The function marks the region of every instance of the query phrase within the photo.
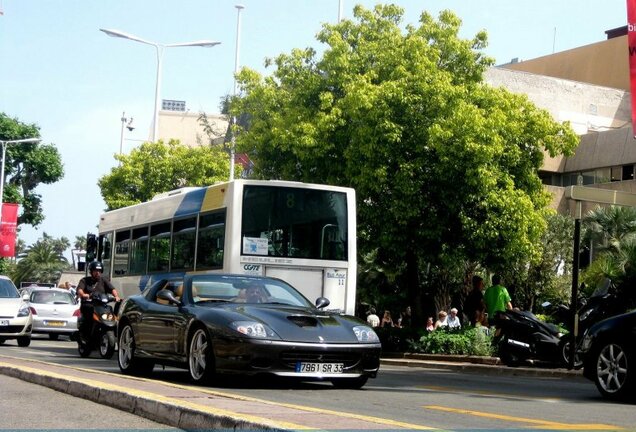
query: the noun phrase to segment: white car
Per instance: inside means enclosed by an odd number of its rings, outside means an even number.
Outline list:
[[[77,321],[80,314],[80,306],[71,292],[66,289],[38,287],[31,290],[29,299],[30,307],[33,318],[33,333],[41,333],[48,334],[51,340],[57,340],[60,335],[65,335],[74,339],[78,330]]]
[[[32,315],[28,303],[28,295],[21,295],[13,283],[8,277],[0,275],[0,345],[9,339],[16,339],[19,346],[25,347],[30,346],[33,321]]]

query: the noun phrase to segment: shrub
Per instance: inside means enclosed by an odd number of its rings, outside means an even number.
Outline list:
[[[410,347],[413,351],[432,354],[466,355],[489,356],[493,354],[492,342],[492,338],[483,328],[467,327],[466,328],[454,329],[441,328],[421,337],[418,343],[411,341]]]

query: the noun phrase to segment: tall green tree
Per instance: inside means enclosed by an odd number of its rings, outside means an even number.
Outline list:
[[[421,265],[437,265],[447,260],[464,258],[498,270],[514,262],[538,258],[540,240],[546,226],[543,216],[550,199],[537,175],[546,151],[551,155],[570,154],[578,139],[569,126],[553,121],[549,113],[534,106],[525,96],[511,94],[502,88],[493,88],[483,83],[483,73],[494,62],[482,53],[488,39],[484,30],[471,39],[459,38],[461,20],[450,11],[441,12],[437,21],[425,11],[416,25],[401,26],[403,10],[395,5],[378,5],[371,11],[357,5],[353,19],[325,25],[316,38],[327,47],[319,57],[314,49],[296,49],[269,62],[276,67],[267,78],[245,67],[238,76],[244,97],[233,101],[231,112],[249,114],[249,128],[237,135],[239,146],[255,163],[255,176],[262,178],[297,180],[352,186],[357,190],[360,251],[377,250],[379,259],[405,271],[411,305],[421,304]]]
[[[52,144],[32,143],[8,145],[6,151],[4,194],[3,202],[13,202],[21,204],[21,213],[18,218],[18,224],[28,224],[36,227],[45,219],[41,203],[41,195],[34,191],[41,184],[49,184],[57,182],[63,177],[64,171],[60,155],[56,147]],[[34,124],[23,123],[16,118],[12,118],[4,113],[0,113],[0,140],[5,141],[40,137],[39,127]]]
[[[207,146],[189,147],[174,140],[166,144],[162,141],[153,143],[147,142],[135,149],[127,155],[114,155],[121,165],[112,168],[110,173],[99,179],[98,184],[109,211],[115,209],[150,200],[157,194],[186,186],[204,186],[228,179],[229,173],[229,161],[221,148]]]
[[[57,283],[61,272],[69,268],[69,264],[63,253],[70,245],[69,239],[62,237],[58,239],[43,233],[43,237],[27,248],[24,253],[19,256],[19,260],[12,273],[11,276],[15,284],[19,286],[21,282],[27,281],[49,283]]]

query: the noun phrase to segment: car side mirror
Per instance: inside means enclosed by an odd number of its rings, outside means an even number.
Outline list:
[[[168,302],[172,304],[181,305],[181,301],[177,299],[172,291],[167,289],[161,289],[157,294],[157,298]]]
[[[328,299],[324,297],[320,297],[315,301],[316,308],[321,309],[328,306],[330,303],[329,299]]]
[[[27,301],[29,301],[30,297],[28,293],[23,293],[21,297],[22,297],[22,300]]]

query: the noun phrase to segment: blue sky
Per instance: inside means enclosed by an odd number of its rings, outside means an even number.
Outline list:
[[[105,207],[96,182],[116,164],[112,155],[119,151],[122,112],[134,118],[135,131],[127,135],[122,149],[127,152],[149,136],[154,106],[156,55],[153,47],[105,35],[99,28],[117,29],[151,41],[166,44],[206,39],[221,41],[221,45],[211,48],[172,48],[166,50],[163,58],[161,98],[184,100],[191,111],[216,113],[222,96],[232,92],[236,39],[237,3],[246,6],[241,15],[240,64],[267,74],[263,61],[296,48],[312,47],[322,50],[314,37],[324,23],[337,21],[340,0],[0,0],[3,13],[0,17],[0,111],[27,123],[39,124],[44,142],[54,144],[60,151],[65,168],[65,178],[54,185],[40,186],[46,220],[36,229],[22,226],[19,236],[30,245],[45,232],[56,237],[65,236],[71,240],[90,231],[95,232],[99,217]],[[405,23],[416,23],[423,9],[436,16],[440,10],[451,9],[463,20],[462,37],[471,37],[482,28],[489,34],[489,46],[485,51],[499,63],[505,63],[514,58],[529,59],[604,40],[606,30],[626,25],[626,0],[395,0],[405,11]],[[351,18],[355,3],[372,8],[378,1],[341,0],[344,19]]]

